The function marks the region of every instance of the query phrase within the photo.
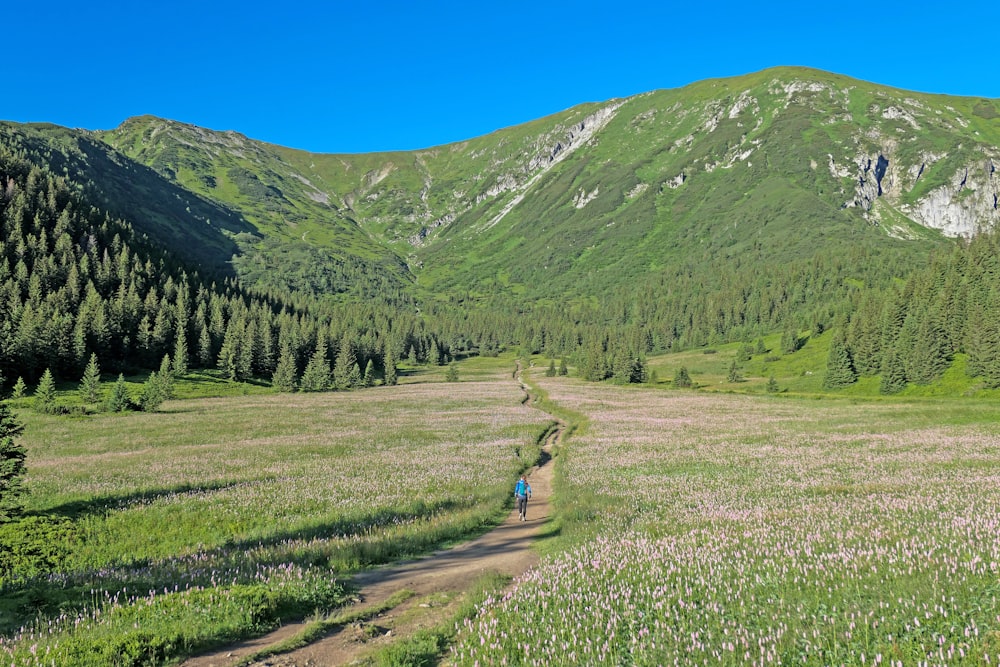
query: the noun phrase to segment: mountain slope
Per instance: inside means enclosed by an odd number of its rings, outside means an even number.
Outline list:
[[[942,236],[966,235],[1000,220],[997,201],[1000,190],[1000,105],[998,101],[926,95],[900,91],[813,70],[781,68],[576,108],[537,121],[459,143],[421,151],[359,155],[320,155],[262,144],[233,133],[219,133],[152,118],[132,119],[101,138],[177,183],[241,213],[264,238],[305,245],[321,255],[352,258],[407,280],[411,271],[426,294],[464,292],[561,299],[600,296],[647,279],[700,271],[710,283],[720,263],[748,262],[771,264],[808,261],[815,255],[846,254],[859,247],[890,254],[900,263],[935,246]],[[258,242],[256,254],[271,252]]]

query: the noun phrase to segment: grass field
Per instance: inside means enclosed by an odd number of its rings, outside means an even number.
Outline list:
[[[538,439],[548,425],[544,414],[522,404],[523,394],[511,377],[510,359],[474,362],[463,367],[459,383],[444,383],[443,369],[406,374],[401,385],[347,393],[242,395],[167,402],[159,413],[103,414],[69,419],[22,411],[29,467],[28,530],[47,533],[42,554],[39,542],[20,545],[0,589],[0,665],[154,664],[273,626],[280,620],[337,607],[346,595],[340,582],[350,571],[430,549],[483,531],[503,514],[515,475],[538,457]]]
[[[1000,407],[994,401],[809,399],[615,387],[545,377],[534,377],[552,403],[571,407],[587,420],[556,461],[562,546],[502,598],[487,600],[463,632],[450,658],[456,664],[605,665],[930,664],[997,664],[1000,660]]]
[[[1000,404],[975,398],[827,396],[820,401],[807,374],[794,383],[793,357],[784,361],[788,388],[780,393],[718,391],[733,349],[723,346],[716,353],[654,359],[653,368],[686,364],[701,390],[594,384],[571,378],[546,378],[541,360],[527,374],[542,409],[570,423],[556,457],[556,520],[547,530],[544,563],[499,597],[488,597],[460,630],[445,661],[459,665],[661,664],[974,665],[1000,663]],[[29,456],[29,514],[19,529],[36,537],[15,545],[0,588],[0,666],[163,664],[295,618],[336,609],[348,595],[341,583],[351,571],[463,539],[490,526],[506,510],[512,478],[538,455],[538,439],[551,421],[524,402],[509,358],[465,360],[458,384],[444,382],[444,368],[403,368],[400,386],[345,393],[272,394],[259,387],[220,386],[214,398],[211,378],[193,378],[182,399],[166,403],[161,412],[54,417],[21,410]]]

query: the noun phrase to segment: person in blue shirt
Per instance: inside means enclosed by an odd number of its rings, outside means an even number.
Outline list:
[[[519,513],[519,517],[520,521],[526,521],[527,500],[531,497],[531,488],[523,474],[516,484],[514,493]]]

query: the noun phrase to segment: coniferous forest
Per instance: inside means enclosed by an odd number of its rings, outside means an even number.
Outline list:
[[[235,381],[255,380],[286,390],[347,389],[395,379],[397,363],[444,364],[461,357],[514,351],[570,361],[581,378],[629,383],[649,380],[645,359],[654,354],[739,342],[748,346],[770,333],[783,332],[782,352],[794,352],[809,335],[833,330],[825,385],[830,391],[875,376],[886,393],[934,381],[960,357],[969,376],[997,385],[996,190],[996,114],[981,100],[900,97],[893,91],[816,71],[779,69],[710,84],[577,109],[440,150],[391,155],[321,156],[261,144],[234,133],[217,133],[149,117],[131,119],[114,131],[97,133],[40,125],[0,124],[0,366],[4,391],[33,391],[48,371],[47,383],[212,369]],[[979,220],[975,229],[951,238],[906,218],[929,194],[950,196],[945,213]],[[871,137],[894,131],[911,142],[891,153],[828,107],[827,94],[846,110],[867,106]],[[920,133],[877,110],[891,101],[924,120]],[[921,147],[942,147],[931,161]],[[758,104],[733,103],[736,92]]]
[[[644,381],[643,360],[647,354],[736,340],[752,340],[766,331],[840,329],[829,362],[828,387],[844,386],[861,376],[881,376],[882,390],[891,394],[910,382],[927,384],[938,378],[957,353],[968,353],[967,373],[993,387],[1000,385],[1000,321],[997,234],[988,232],[938,250],[926,265],[911,271],[892,262],[892,255],[861,249],[846,257],[818,257],[774,267],[758,263],[721,267],[711,281],[692,266],[668,276],[651,276],[630,289],[620,288],[589,306],[527,305],[500,294],[467,305],[459,298],[433,301],[421,312],[417,302],[398,295],[385,299],[335,301],[310,292],[245,288],[239,277],[186,264],[125,221],[88,202],[84,189],[5,145],[0,148],[0,219],[4,235],[0,248],[0,356],[8,388],[19,380],[34,387],[47,370],[63,382],[82,379],[93,354],[102,373],[130,373],[159,370],[166,356],[172,369],[219,368],[232,380],[263,379],[285,389],[353,388],[384,378],[386,364],[402,359],[442,364],[454,357],[513,349],[574,358],[582,376],[592,380]],[[849,286],[860,275],[865,286]]]

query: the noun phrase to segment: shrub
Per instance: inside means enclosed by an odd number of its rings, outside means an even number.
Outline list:
[[[79,540],[76,528],[70,519],[64,517],[48,516],[29,516],[13,522],[0,525],[0,552],[3,556],[0,560],[0,583],[9,580],[42,576],[58,570],[71,554],[74,544]]]

